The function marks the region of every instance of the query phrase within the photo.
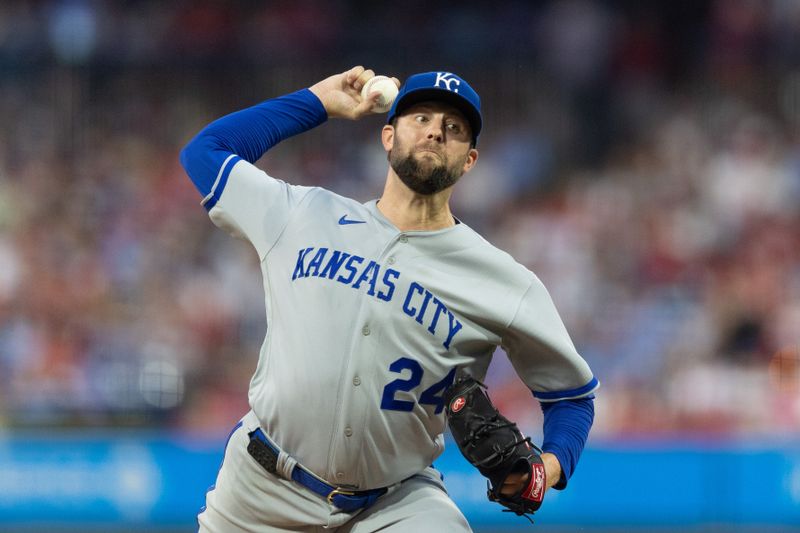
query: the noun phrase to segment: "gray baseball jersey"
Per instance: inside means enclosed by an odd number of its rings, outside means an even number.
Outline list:
[[[503,346],[521,379],[541,401],[587,396],[598,386],[586,362],[577,353],[547,291],[536,276],[462,223],[437,231],[400,231],[379,212],[376,200],[363,204],[322,189],[290,185],[272,177],[241,159],[233,167],[220,198],[208,214],[218,226],[251,242],[259,255],[264,282],[267,331],[249,393],[251,407],[272,440],[305,467],[333,484],[360,489],[388,486],[425,469],[442,452],[444,421],[442,394],[460,368],[482,380],[497,346]]]

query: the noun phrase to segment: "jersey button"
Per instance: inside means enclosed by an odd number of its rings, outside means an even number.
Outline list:
[[[344,432],[345,436],[349,437],[352,436],[353,432],[351,428],[350,427],[346,427],[344,430]]]
[[[395,264],[396,260],[394,256],[389,256],[387,260],[387,263],[391,265]]]
[[[358,386],[361,384],[361,380],[359,376],[355,376],[353,379],[353,382],[354,386]]]
[[[399,238],[399,242],[404,244],[408,242],[408,237],[405,235],[401,235]]]
[[[365,325],[362,329],[362,333],[365,337],[366,336],[370,335],[370,327]]]
[[[337,472],[336,474],[336,478],[340,480],[344,478],[345,474],[342,472]]]

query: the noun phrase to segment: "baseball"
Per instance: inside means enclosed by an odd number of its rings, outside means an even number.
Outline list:
[[[380,113],[386,112],[390,109],[392,104],[398,93],[398,89],[394,81],[389,77],[381,75],[377,75],[367,81],[361,91],[362,98],[366,99],[369,94],[376,91],[380,91],[380,96],[372,107],[372,111]]]

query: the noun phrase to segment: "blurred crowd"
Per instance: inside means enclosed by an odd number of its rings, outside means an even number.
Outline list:
[[[414,1],[402,12],[375,11],[367,2],[297,0],[292,2],[10,1],[0,5],[0,288],[0,426],[141,426],[221,433],[247,409],[246,392],[266,326],[258,261],[250,246],[227,236],[211,224],[177,158],[179,149],[207,122],[231,111],[304,86],[360,62],[401,78],[419,70],[452,69],[471,81],[482,95],[486,126],[479,142],[480,163],[459,185],[453,201],[456,215],[538,274],[550,291],[575,343],[601,381],[593,438],[664,436],[679,433],[717,436],[798,434],[800,418],[800,2],[734,0],[657,2],[566,0],[536,3],[500,2],[489,11],[478,2],[462,2],[458,11]],[[363,201],[379,196],[387,165],[379,140],[380,116],[354,123],[332,122],[276,147],[259,164],[271,174],[294,183],[323,186]],[[542,415],[499,350],[489,374],[490,393],[508,416],[535,433]]]

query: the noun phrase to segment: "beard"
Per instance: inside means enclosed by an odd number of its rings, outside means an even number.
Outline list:
[[[415,192],[422,195],[432,195],[454,185],[464,173],[462,169],[463,163],[449,166],[448,159],[444,157],[442,163],[436,164],[428,158],[428,162],[421,162],[410,152],[403,154],[398,150],[391,150],[388,155],[389,163],[391,167],[405,185]]]

